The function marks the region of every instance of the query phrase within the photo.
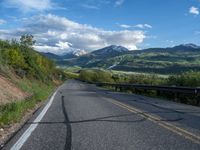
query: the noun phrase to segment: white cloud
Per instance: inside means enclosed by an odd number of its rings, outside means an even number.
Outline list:
[[[167,43],[174,43],[174,41],[172,40],[166,40]]]
[[[0,19],[0,25],[4,24],[8,21],[2,19]]]
[[[191,8],[190,6],[189,13],[196,15],[199,15],[199,9],[196,7],[192,6]]]
[[[152,28],[152,26],[148,24],[138,24],[133,27],[144,29],[147,28]]]
[[[24,12],[33,10],[42,11],[50,9],[52,9],[54,4],[50,1],[52,0],[4,0],[5,6],[19,9]]]
[[[134,31],[132,30],[110,31],[97,28],[84,24],[80,24],[63,17],[56,16],[56,15],[49,14],[47,15],[32,16],[30,19],[23,22],[23,27],[17,29],[9,30],[0,30],[0,38],[7,39],[15,38],[19,39],[21,35],[26,33],[33,34],[36,39],[37,43],[35,48],[40,51],[48,51],[56,53],[62,53],[67,51],[71,51],[77,49],[81,50],[90,51],[98,49],[106,46],[113,45],[120,45],[132,50],[137,48],[138,45],[141,44],[146,37],[145,32],[138,30]]]
[[[140,24],[134,25],[122,24],[118,24],[119,27],[128,29],[129,28],[136,28],[145,29],[149,29],[153,28],[151,25],[147,24]]]
[[[68,49],[73,45],[71,43],[59,41],[59,42],[55,44],[57,46],[61,49]]]
[[[115,3],[115,7],[121,6],[124,2],[124,0],[116,0]]]
[[[131,26],[126,24],[120,24],[119,26],[122,28],[131,28]]]
[[[81,6],[88,9],[99,9],[99,7],[95,6],[95,5],[83,4]]]

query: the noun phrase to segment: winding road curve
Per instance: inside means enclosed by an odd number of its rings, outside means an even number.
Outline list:
[[[138,95],[114,92],[81,82],[73,80],[69,80],[58,89],[46,103],[43,107],[40,108],[33,116],[13,138],[9,140],[7,144],[2,148],[6,150],[9,149],[16,150],[20,149],[25,150],[108,150],[189,150],[200,150],[200,107],[189,106],[172,102],[160,100]]]

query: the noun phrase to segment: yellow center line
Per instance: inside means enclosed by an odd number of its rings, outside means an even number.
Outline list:
[[[160,126],[161,126],[179,135],[184,137],[185,138],[190,140],[195,143],[200,144],[200,136],[194,134],[186,130],[176,126],[172,124],[162,120],[163,119],[157,116],[152,115],[142,111],[134,107],[123,103],[110,98],[106,98],[104,97],[102,98],[110,102],[111,103],[116,105],[129,111],[137,114],[159,125]]]

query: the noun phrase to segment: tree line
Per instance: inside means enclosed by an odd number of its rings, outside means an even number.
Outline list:
[[[1,68],[6,66],[12,69],[15,73],[21,77],[35,78],[44,81],[48,81],[53,79],[54,78],[61,78],[59,77],[63,75],[63,72],[57,69],[56,68],[55,63],[51,60],[43,56],[38,52],[35,51],[33,47],[36,41],[35,41],[33,36],[28,34],[21,36],[20,41],[14,40],[9,41],[7,40],[0,40],[0,58],[1,72],[4,70]]]

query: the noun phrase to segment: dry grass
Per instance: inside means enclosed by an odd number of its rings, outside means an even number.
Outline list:
[[[8,79],[4,77],[1,74],[0,76],[0,105],[16,101],[22,100],[28,97],[29,95],[29,94],[23,91],[14,84]]]

